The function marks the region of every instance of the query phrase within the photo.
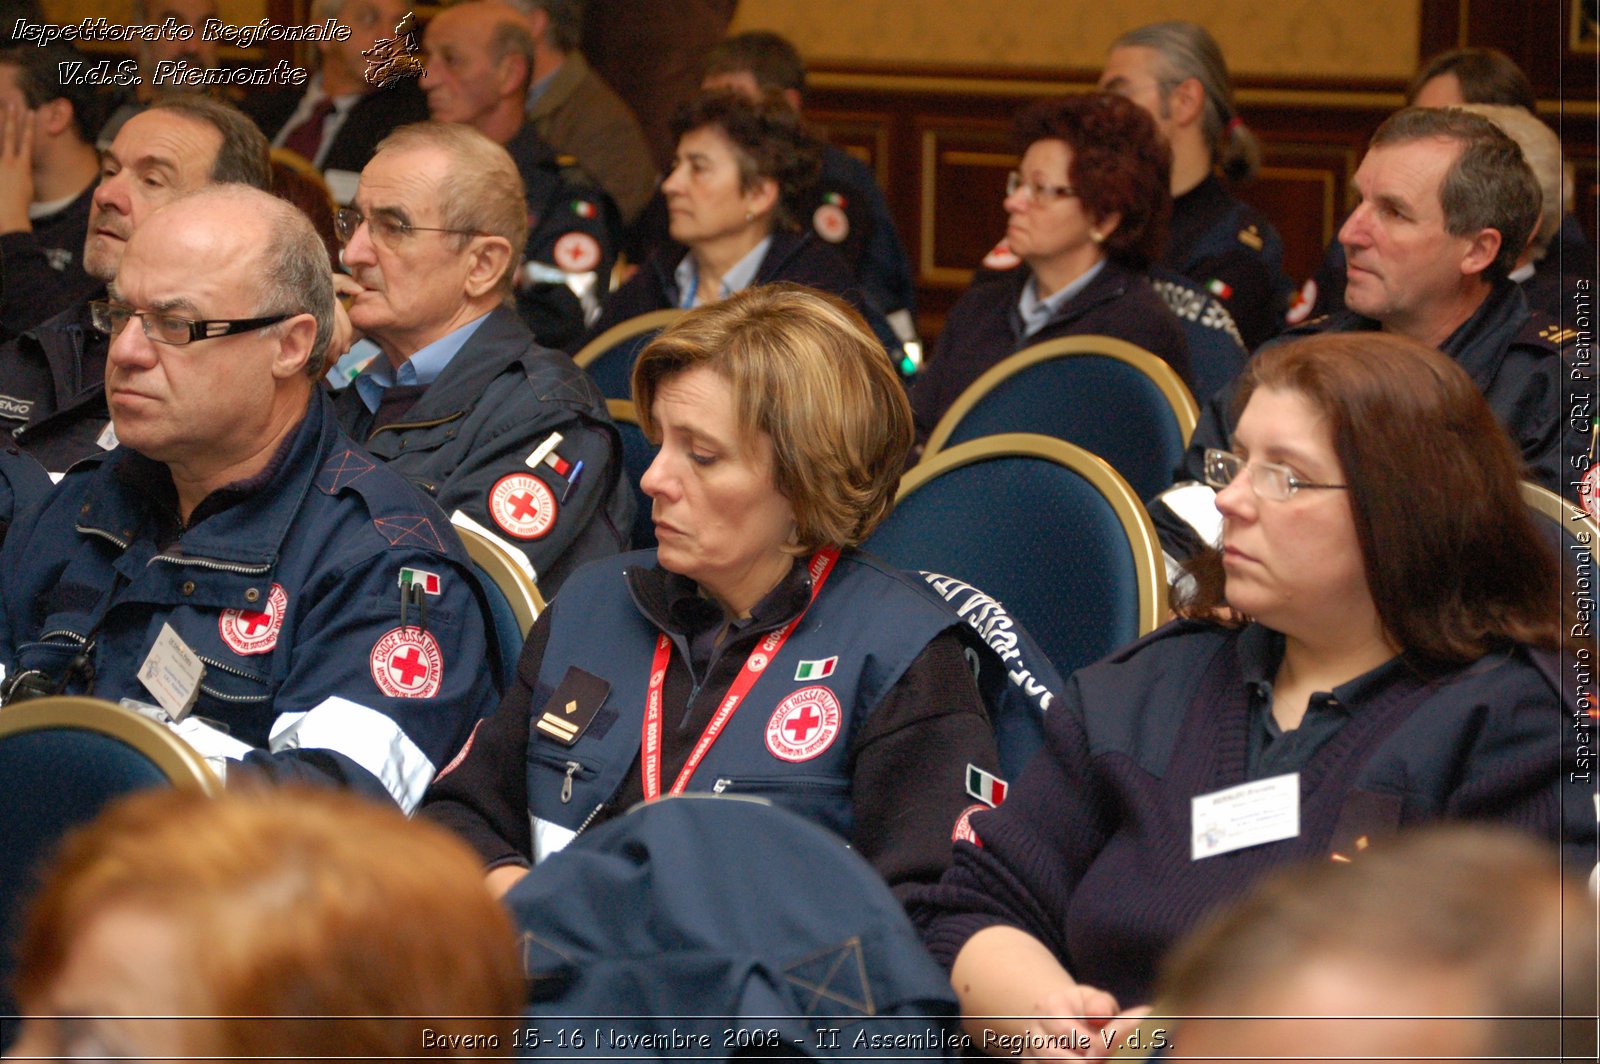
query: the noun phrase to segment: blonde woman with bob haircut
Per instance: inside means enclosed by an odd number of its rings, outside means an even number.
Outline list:
[[[911,412],[892,365],[860,315],[838,299],[800,286],[781,284],[750,289],[686,315],[647,346],[634,368],[633,393],[646,433],[661,449],[641,481],[651,505],[660,548],[598,562],[575,572],[529,635],[514,688],[424,799],[422,813],[459,831],[480,853],[497,894],[585,829],[658,796],[693,791],[760,796],[838,832],[894,886],[937,879],[948,862],[952,830],[966,807],[965,770],[997,766],[992,731],[948,611],[906,577],[855,549],[889,510],[912,437]]]
[[[396,808],[334,791],[287,788],[230,791],[214,800],[190,791],[154,790],[120,801],[65,841],[31,905],[17,952],[17,994],[25,1020],[13,1055],[43,1059],[395,1059],[474,1057],[507,1053],[525,992],[516,937],[507,912],[476,888],[478,868],[471,853],[444,830],[407,820]]]

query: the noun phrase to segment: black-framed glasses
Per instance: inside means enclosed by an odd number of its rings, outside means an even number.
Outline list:
[[[1245,459],[1220,449],[1208,448],[1203,456],[1206,484],[1219,491],[1231,484],[1242,471],[1248,471],[1251,488],[1258,497],[1276,501],[1287,501],[1300,489],[1337,490],[1348,490],[1348,485],[1315,483],[1300,478],[1284,465],[1267,462],[1247,463]]]
[[[131,318],[139,317],[145,336],[150,340],[170,345],[179,346],[202,340],[234,335],[264,328],[294,317],[297,313],[285,313],[249,319],[228,319],[194,320],[161,311],[140,311],[122,303],[107,301],[92,301],[89,305],[92,325],[99,331],[114,339],[119,336]]]
[[[373,237],[386,245],[391,246],[417,232],[437,232],[473,236],[488,235],[476,230],[416,226],[382,210],[369,218],[351,206],[338,209],[335,216],[335,232],[342,244],[348,244],[363,223],[367,224]]]
[[[1011,171],[1008,175],[1006,189],[1007,196],[1015,195],[1020,189],[1026,189],[1031,200],[1038,205],[1045,206],[1066,198],[1078,196],[1077,192],[1071,185],[1051,185],[1027,180],[1019,171]]]

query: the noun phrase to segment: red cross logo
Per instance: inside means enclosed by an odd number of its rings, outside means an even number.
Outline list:
[[[416,647],[412,646],[391,657],[390,667],[398,676],[401,684],[406,687],[414,687],[420,679],[427,674],[428,669]]]
[[[443,660],[439,645],[430,632],[416,627],[406,626],[390,630],[379,639],[373,648],[370,661],[372,678],[381,692],[389,697],[404,698],[429,698],[437,694],[441,688],[443,675]]]
[[[524,520],[538,515],[539,509],[530,493],[524,493],[511,496],[510,500],[513,519]]]
[[[797,714],[784,722],[783,727],[793,742],[803,744],[822,723],[822,718],[814,706],[806,706]]]
[[[817,757],[829,748],[840,733],[842,724],[842,709],[838,699],[831,689],[818,685],[797,690],[783,699],[775,709],[766,726],[766,747],[775,758],[792,763],[805,762]]]
[[[487,505],[488,514],[502,530],[519,539],[536,539],[548,533],[555,523],[558,507],[555,495],[545,483],[529,473],[518,472],[503,477],[490,489]]]
[[[227,608],[219,616],[219,633],[224,643],[235,653],[242,655],[266,654],[276,647],[288,606],[287,596],[281,585],[271,584],[264,608],[259,611]]]

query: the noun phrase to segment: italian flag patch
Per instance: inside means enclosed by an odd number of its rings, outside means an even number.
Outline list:
[[[435,573],[413,568],[402,568],[399,573],[398,583],[402,590],[415,586],[427,594],[436,596],[440,594],[441,586],[440,577]]]
[[[966,772],[966,790],[969,795],[993,808],[997,808],[1003,803],[1008,787],[1006,781],[969,763]]]
[[[797,681],[814,680],[830,676],[835,670],[838,660],[837,655],[825,659],[815,660],[803,660],[798,663],[794,678]]]

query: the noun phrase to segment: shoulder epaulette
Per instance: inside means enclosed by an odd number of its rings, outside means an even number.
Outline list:
[[[1572,344],[1581,334],[1578,330],[1563,325],[1541,311],[1531,313],[1528,320],[1513,341],[1519,345],[1540,347],[1557,353]]]

